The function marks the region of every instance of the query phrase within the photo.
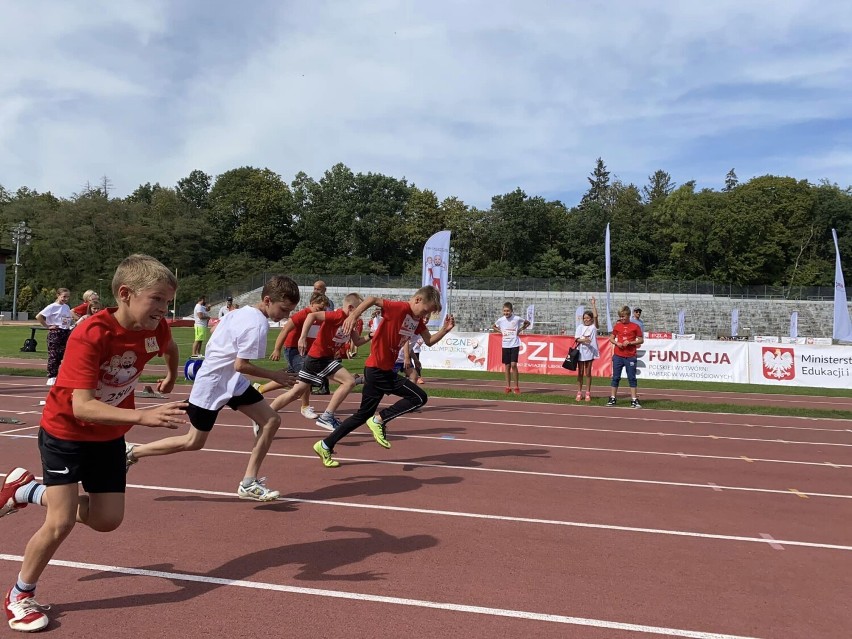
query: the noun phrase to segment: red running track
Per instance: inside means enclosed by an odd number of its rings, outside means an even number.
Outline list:
[[[91,628],[110,628],[110,637],[167,636],[406,637],[731,637],[833,638],[852,636],[847,584],[852,564],[852,489],[852,434],[846,421],[707,414],[433,398],[421,413],[404,416],[391,425],[393,447],[387,451],[359,432],[338,445],[339,469],[324,469],[309,448],[324,432],[290,411],[263,469],[285,498],[269,505],[240,501],[233,494],[250,450],[251,430],[242,416],[225,410],[205,451],[144,460],[130,470],[127,519],[118,531],[102,536],[80,526],[71,536],[43,577],[38,597],[53,604],[51,629],[69,637],[92,636]],[[44,387],[30,379],[0,378],[1,415],[26,422],[0,425],[0,469],[39,466],[34,437]],[[42,511],[32,506],[0,523],[0,575],[10,584],[29,535],[42,523]],[[136,427],[129,440],[148,441],[166,433]],[[357,395],[343,407],[352,411]]]

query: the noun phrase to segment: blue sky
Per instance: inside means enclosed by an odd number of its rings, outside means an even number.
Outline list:
[[[107,175],[121,197],[147,181],[171,185],[194,169],[216,174],[243,165],[271,168],[289,182],[300,169],[317,178],[338,161],[357,171],[386,173],[477,206],[488,206],[491,196],[516,189],[577,204],[597,157],[601,156],[614,176],[641,186],[656,169],[666,169],[678,184],[694,178],[701,187],[721,188],[727,171],[734,167],[741,180],[769,173],[852,185],[852,3],[807,0],[690,2],[633,0],[568,2],[528,1],[407,2],[391,0],[352,2],[90,0],[4,2],[0,35],[0,183],[11,191],[23,185],[66,197]]]

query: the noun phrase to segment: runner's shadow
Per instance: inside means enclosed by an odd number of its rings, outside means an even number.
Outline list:
[[[419,464],[439,465],[451,467],[482,467],[482,460],[503,457],[527,457],[539,459],[549,458],[548,450],[540,449],[496,449],[488,451],[472,451],[438,454],[411,459],[399,460],[404,463],[403,470],[408,471],[415,470]]]
[[[445,476],[428,479],[420,479],[415,477],[398,475],[382,476],[367,475],[350,477],[341,480],[336,484],[325,486],[309,493],[293,493],[285,497],[297,499],[324,501],[335,499],[365,496],[375,496],[396,494],[418,490],[427,485],[447,485],[461,483],[464,478],[457,476]],[[267,504],[259,509],[278,509],[281,504]]]
[[[162,502],[188,502],[213,504],[218,503],[224,503],[235,504],[238,502],[245,505],[245,501],[235,497],[211,497],[196,495],[171,495],[155,498],[155,501]],[[297,506],[284,502],[255,502],[254,510],[275,503],[279,506],[275,509],[280,512],[295,512],[298,510]]]
[[[262,571],[292,565],[300,567],[292,579],[306,581],[341,582],[362,582],[384,580],[387,574],[369,570],[340,574],[334,572],[347,566],[356,564],[383,553],[403,554],[425,550],[438,544],[438,539],[430,535],[415,535],[404,537],[396,537],[376,528],[334,526],[324,529],[328,533],[353,533],[357,535],[265,549],[235,558],[206,573],[180,572],[171,564],[141,566],[138,570],[163,573],[157,576],[172,582],[177,591],[142,594],[136,593],[105,599],[54,605],[53,609],[58,612],[58,616],[77,611],[131,608],[174,603],[189,600],[230,584],[236,580],[245,580]],[[101,572],[82,577],[79,581],[91,581],[125,576],[116,572]],[[196,578],[201,581],[186,581],[184,577]],[[290,579],[283,575],[279,580],[285,582]],[[168,573],[177,573],[172,579]]]

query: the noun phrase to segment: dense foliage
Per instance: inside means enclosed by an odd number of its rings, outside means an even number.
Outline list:
[[[488,210],[469,206],[455,196],[439,201],[435,193],[394,177],[373,173],[354,173],[342,163],[331,167],[318,181],[301,172],[289,184],[271,170],[243,166],[213,178],[197,169],[172,188],[146,182],[125,198],[110,197],[108,179],[66,199],[20,187],[14,194],[0,187],[0,247],[11,247],[11,227],[23,220],[33,229],[33,244],[22,247],[19,310],[37,311],[59,285],[71,288],[76,298],[86,287],[107,290],[114,265],[132,251],[153,254],[179,273],[183,297],[214,290],[258,272],[417,274],[424,240],[439,229],[450,229],[460,257],[457,276],[532,277],[602,280],[604,271],[604,228],[611,223],[613,275],[616,279],[693,279],[735,284],[763,284],[783,286],[832,285],[835,255],[829,229],[837,228],[847,270],[852,262],[852,190],[828,183],[814,184],[788,177],[762,176],[739,185],[733,169],[725,178],[723,190],[697,189],[692,181],[677,187],[666,171],[656,171],[642,187],[612,179],[603,161],[598,160],[581,203],[571,207],[517,190],[493,197]],[[8,268],[4,308],[11,307],[12,267]]]

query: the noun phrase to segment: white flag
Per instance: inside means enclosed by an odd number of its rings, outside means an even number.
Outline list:
[[[534,324],[535,308],[534,304],[529,304],[526,310],[526,319],[529,324],[528,329],[534,329]]]
[[[582,324],[582,319],[585,312],[585,308],[584,305],[581,305],[576,308],[575,313],[575,326]]]
[[[436,233],[427,240],[423,252],[423,261],[422,280],[423,286],[432,285],[440,291],[442,311],[433,315],[428,322],[429,329],[440,328],[447,313],[447,292],[450,244],[451,231],[445,230]]]
[[[832,233],[836,254],[835,285],[834,300],[833,340],[852,341],[852,319],[849,314],[847,303],[847,297],[841,265],[840,255],[836,230],[832,228]]]
[[[606,308],[607,330],[611,333],[613,328],[610,307],[611,302],[610,295],[611,269],[610,238],[610,226],[608,222],[606,227],[605,240],[605,262],[606,284]]]
[[[793,311],[790,316],[789,337],[794,338],[798,337],[798,311]]]
[[[685,310],[681,309],[678,313],[678,334],[682,335],[685,334]]]
[[[731,316],[731,336],[735,337],[738,336],[739,322],[739,308],[733,308]]]

